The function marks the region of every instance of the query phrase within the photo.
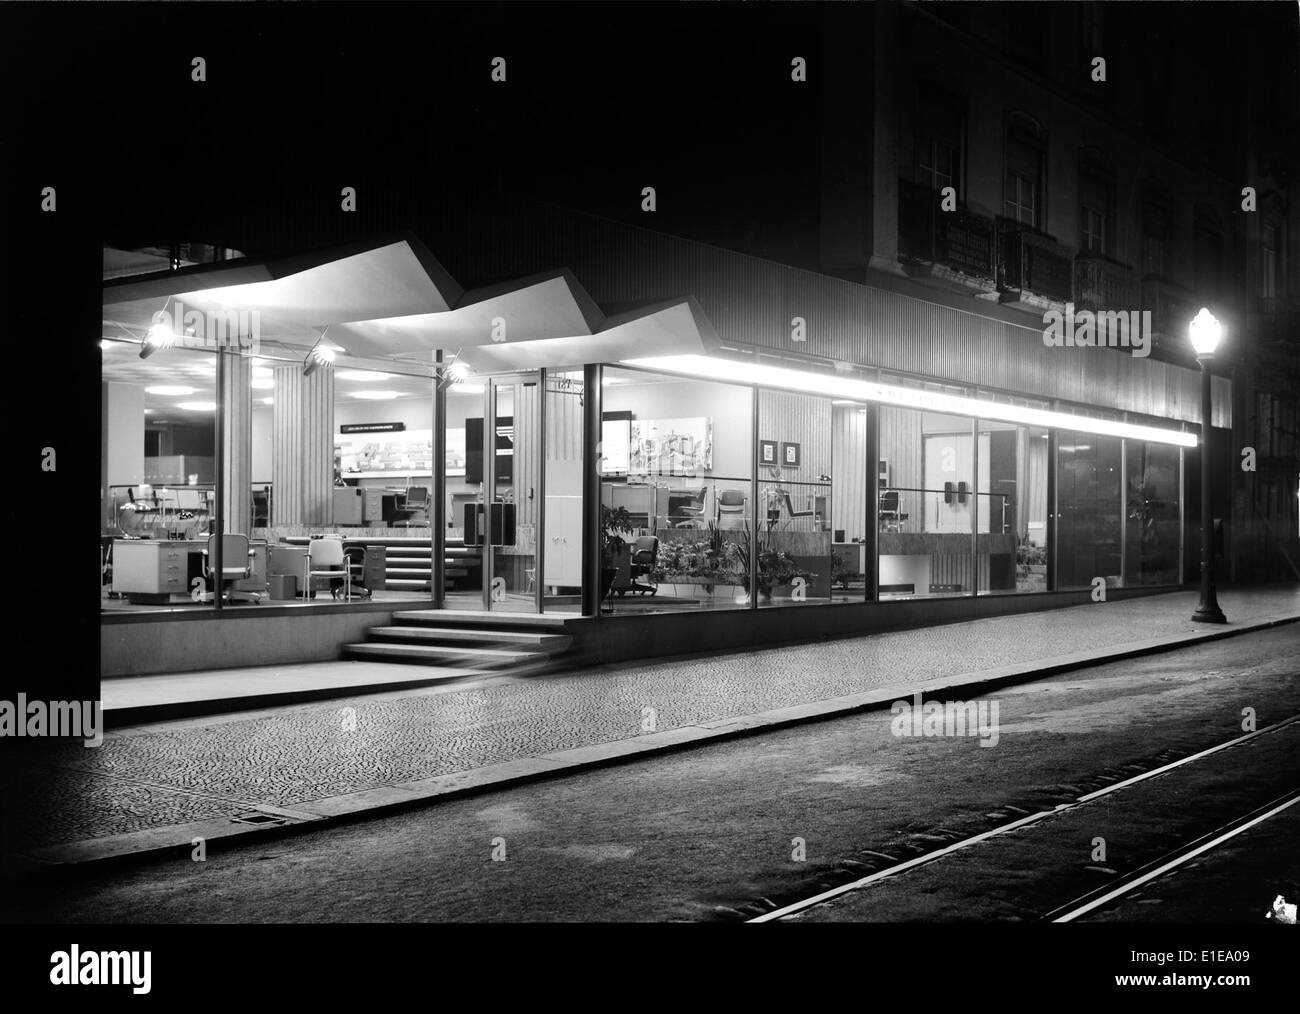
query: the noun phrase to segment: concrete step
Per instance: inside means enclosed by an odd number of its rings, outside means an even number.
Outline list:
[[[372,640],[385,642],[398,641],[433,644],[474,645],[509,645],[518,649],[557,654],[567,650],[572,644],[573,639],[570,635],[518,630],[473,629],[406,625],[377,627],[369,630],[368,635]]]
[[[343,645],[343,657],[395,662],[401,662],[457,668],[496,669],[535,662],[547,657],[543,652],[411,644],[359,643]]]
[[[393,614],[393,623],[441,627],[453,625],[467,627],[505,629],[562,628],[579,617],[572,615],[474,611],[442,609],[402,610]]]

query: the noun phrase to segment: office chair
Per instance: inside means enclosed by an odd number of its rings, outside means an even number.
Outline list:
[[[782,497],[787,515],[791,520],[800,518],[811,517],[817,512],[813,507],[803,511],[795,511],[791,500],[790,495],[787,491],[782,491]]]
[[[700,526],[700,520],[705,510],[705,503],[707,492],[707,485],[688,497],[678,496],[669,498],[669,520],[675,528],[692,528]]]
[[[310,540],[304,559],[304,595],[309,598],[311,591],[311,578],[318,576],[342,579],[346,587],[345,599],[350,602],[352,594],[352,571],[347,560],[341,537],[319,536]],[[337,586],[331,583],[331,595],[337,599]]]
[[[208,536],[207,548],[202,551],[202,569],[206,583],[219,585],[222,601],[242,601],[260,604],[267,593],[256,591],[236,591],[228,586],[252,576],[252,560],[254,555],[247,534],[230,533],[220,536],[214,533]],[[216,541],[218,537],[222,539],[222,567],[219,580],[215,581],[214,562]],[[200,601],[207,602],[213,601],[215,590],[202,592]]]
[[[420,486],[407,487],[402,503],[398,508],[398,512],[406,516],[394,522],[394,527],[423,527],[429,524],[427,517],[430,504],[428,487]],[[412,525],[411,516],[419,513],[426,513],[426,519],[422,524]]]
[[[743,490],[723,490],[718,497],[717,516],[717,528],[724,528],[743,527],[746,515],[747,495]],[[733,522],[739,522],[739,525],[730,524],[724,525],[724,518]]]
[[[632,548],[630,568],[631,584],[627,590],[639,594],[655,595],[657,591],[657,583],[653,576],[656,568],[659,539],[655,536],[642,536],[637,538]]]
[[[361,545],[352,545],[344,547],[344,555],[352,579],[351,583],[353,591],[361,598],[368,599],[372,598],[373,590],[366,585],[364,580],[365,570],[365,547]],[[332,587],[332,593],[336,596],[337,589]]]
[[[881,530],[888,532],[902,532],[902,521],[909,518],[909,514],[900,512],[899,507],[900,493],[896,490],[890,490],[880,494],[878,510],[878,519],[881,524]]]

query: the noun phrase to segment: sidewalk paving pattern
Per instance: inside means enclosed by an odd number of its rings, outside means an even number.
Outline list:
[[[1300,616],[1300,587],[1220,592],[1220,602],[1233,623],[1227,628],[1190,622],[1197,594],[1184,592],[714,657],[613,666],[531,679],[488,681],[465,689],[417,690],[288,706],[248,717],[227,715],[110,732],[98,750],[63,742],[29,743],[31,766],[6,788],[22,825],[5,829],[4,853],[237,815],[256,806],[287,809],[332,797],[586,747],[642,738],[643,708],[654,708],[658,733],[894,687],[899,698],[924,681],[1087,654],[1106,656],[1138,642],[1217,633],[1233,627]],[[406,667],[371,665],[377,683]],[[165,697],[168,677],[151,677]]]

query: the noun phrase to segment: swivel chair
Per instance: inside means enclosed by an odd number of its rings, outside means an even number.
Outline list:
[[[691,528],[700,527],[702,517],[704,513],[707,490],[706,486],[693,493],[689,497],[679,496],[673,496],[669,498],[669,520],[674,528]]]
[[[420,486],[407,487],[405,495],[397,511],[403,518],[394,522],[394,527],[425,527],[429,525],[428,514],[430,504],[429,491],[428,487]],[[411,516],[422,513],[425,515],[425,521],[412,523]]]
[[[813,507],[803,511],[795,511],[789,493],[782,490],[782,498],[788,518],[792,520],[802,518],[814,516],[816,512]]]
[[[344,556],[351,578],[351,587],[354,594],[364,599],[371,599],[374,591],[365,584],[365,561],[366,551],[364,545],[349,545],[344,547]],[[336,596],[337,589],[332,589]]]
[[[198,601],[211,602],[218,592],[224,602],[244,601],[259,605],[268,593],[260,591],[235,590],[231,587],[236,582],[251,577],[253,555],[247,534],[230,533],[220,536],[214,533],[208,536],[207,548],[202,551],[202,566],[205,583],[218,586],[220,590],[204,590]],[[222,559],[221,574],[217,580],[214,570],[216,541],[221,538]]]
[[[632,548],[630,567],[631,584],[628,590],[638,594],[648,594],[654,596],[657,592],[657,583],[653,576],[657,565],[657,554],[659,539],[655,536],[642,536],[637,538]]]

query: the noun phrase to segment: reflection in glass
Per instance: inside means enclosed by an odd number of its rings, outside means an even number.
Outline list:
[[[1131,440],[1126,444],[1126,498],[1124,579],[1126,586],[1177,584],[1181,533],[1179,475],[1179,450],[1175,446]]]
[[[1059,507],[1058,588],[1062,590],[1092,587],[1094,578],[1103,578],[1107,587],[1118,587],[1121,581],[1121,439],[1062,429],[1058,438],[1057,498]]]

